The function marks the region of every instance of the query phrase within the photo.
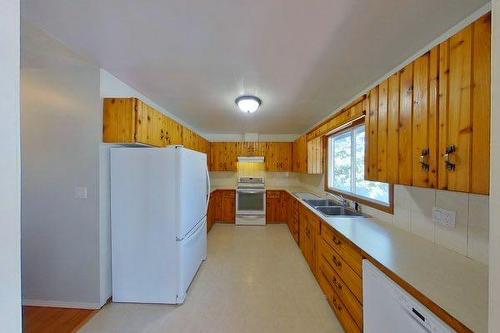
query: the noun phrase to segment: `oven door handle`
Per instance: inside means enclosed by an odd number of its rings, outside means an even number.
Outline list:
[[[253,218],[260,218],[265,217],[265,213],[259,214],[252,213],[250,214],[246,214],[240,213],[235,215],[238,217]]]
[[[237,190],[238,193],[250,194],[254,194],[265,193],[265,190]]]

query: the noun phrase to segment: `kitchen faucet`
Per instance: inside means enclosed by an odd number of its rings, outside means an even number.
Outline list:
[[[349,207],[349,201],[346,199],[340,194],[326,193],[331,196],[343,206],[345,207]]]

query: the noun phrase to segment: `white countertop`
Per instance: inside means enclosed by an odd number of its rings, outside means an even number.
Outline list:
[[[326,217],[302,201],[304,195],[311,192],[302,187],[277,187],[267,187],[268,190],[285,190],[302,202],[310,210],[366,253],[396,275],[408,283],[444,310],[475,332],[482,333],[487,333],[488,311],[488,267],[481,263],[449,250],[408,232],[370,218],[350,217]],[[235,189],[225,187],[216,189]],[[305,193],[298,196],[294,193]]]
[[[487,333],[488,311],[488,270],[487,266],[408,232],[377,221],[371,218],[349,217],[326,217],[311,207],[303,203],[314,213],[370,256],[416,289],[466,326],[475,332],[482,333]],[[303,202],[298,196],[294,195],[295,192],[308,192],[303,189],[284,189]]]

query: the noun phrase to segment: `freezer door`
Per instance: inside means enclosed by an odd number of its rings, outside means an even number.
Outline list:
[[[178,202],[179,206],[177,232],[177,239],[181,240],[203,219],[206,213],[208,194],[207,159],[206,154],[183,148],[178,148],[178,162],[177,175],[178,185]]]
[[[177,297],[177,303],[179,304],[183,303],[186,296],[187,291],[203,260],[206,260],[207,250],[207,231],[206,218],[203,218],[201,222],[197,224],[193,230],[181,241],[178,241],[179,265],[179,289]]]

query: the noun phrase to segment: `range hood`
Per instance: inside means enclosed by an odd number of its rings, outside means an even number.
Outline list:
[[[242,162],[257,163],[264,163],[264,156],[238,156],[238,162]]]

